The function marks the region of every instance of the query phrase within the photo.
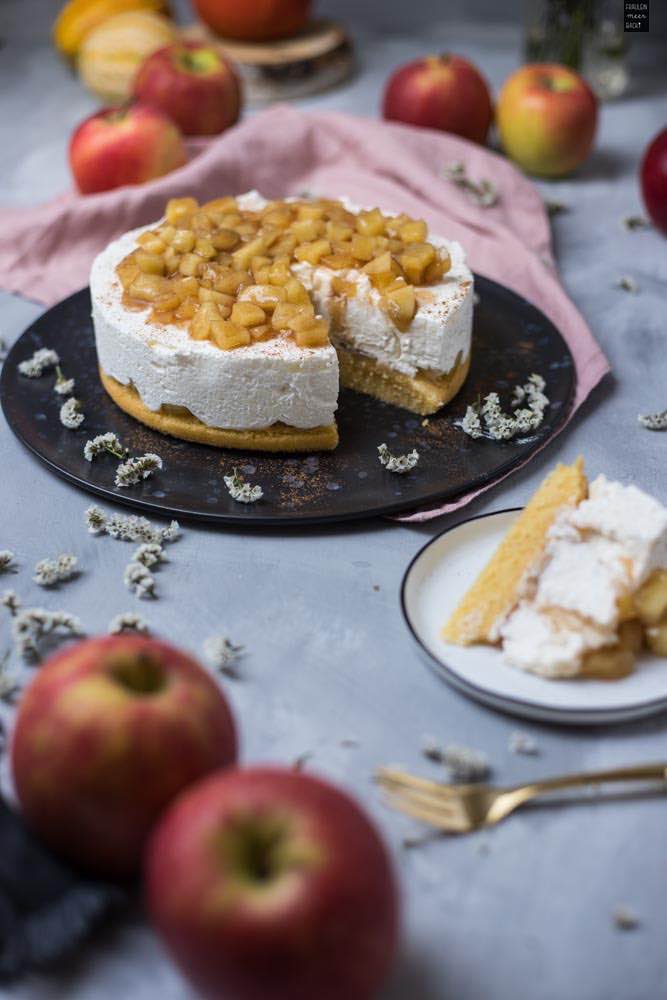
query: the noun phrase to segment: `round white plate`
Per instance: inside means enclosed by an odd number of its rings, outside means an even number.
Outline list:
[[[420,550],[409,565],[402,582],[401,601],[403,614],[418,647],[428,663],[453,686],[469,696],[494,708],[531,719],[578,725],[609,724],[638,719],[667,710],[667,660],[647,653],[640,654],[633,674],[617,681],[577,680],[548,680],[507,665],[498,649],[486,646],[459,647],[446,643],[440,636],[440,630],[461,597],[486,563],[520,511],[514,509],[473,518],[447,529]]]

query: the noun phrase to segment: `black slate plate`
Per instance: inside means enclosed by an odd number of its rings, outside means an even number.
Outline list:
[[[468,379],[458,396],[423,427],[421,417],[351,391],[342,390],[337,414],[341,443],[334,452],[290,457],[216,449],[168,438],[140,424],[118,409],[106,394],[98,378],[88,289],[81,290],[44,313],[17,341],[4,364],[0,384],[0,398],[8,424],[22,442],[57,473],[85,490],[149,513],[197,519],[226,525],[263,526],[319,524],[401,512],[442,501],[483,485],[523,461],[563,422],[573,400],[575,378],[573,359],[561,335],[543,313],[516,294],[490,280],[476,276],[476,288],[480,301],[475,310],[473,361]],[[467,404],[492,390],[504,394],[534,371],[545,376],[550,404],[540,430],[529,438],[508,442],[469,439],[454,423],[464,415]],[[109,429],[115,431],[132,453],[155,452],[163,458],[164,470],[139,485],[125,489],[114,488],[115,459],[105,456],[90,464],[82,456],[86,440]],[[18,375],[17,364],[43,345],[58,351],[65,376],[73,378],[87,419],[78,431],[67,430],[59,423],[58,410],[63,400],[52,392],[53,372],[32,380]],[[242,505],[230,499],[222,478],[236,466],[265,492],[262,501]],[[383,441],[396,454],[417,448],[421,456],[417,468],[403,476],[384,471],[377,458],[377,446]]]

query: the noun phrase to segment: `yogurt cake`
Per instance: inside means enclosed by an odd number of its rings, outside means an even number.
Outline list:
[[[109,245],[93,262],[91,277],[92,312],[102,383],[117,404],[137,419],[167,434],[219,446],[278,451],[333,449],[339,441],[335,419],[339,383],[423,415],[435,412],[458,392],[469,369],[474,283],[460,245],[428,234],[424,221],[359,209],[347,201],[291,199],[269,202],[255,191],[235,198],[227,197],[199,206],[193,198],[172,199],[159,223],[131,231]]]
[[[581,459],[571,467],[559,465],[540,487],[442,630],[445,640],[463,645],[479,642],[500,644],[505,659],[516,667],[549,678],[572,677],[619,678],[632,671],[638,651],[644,646],[660,655],[667,655],[667,508],[635,486],[609,481],[601,474],[588,486]]]

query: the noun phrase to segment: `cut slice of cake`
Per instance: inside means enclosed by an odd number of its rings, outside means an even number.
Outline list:
[[[659,655],[667,655],[667,508],[634,486],[609,481],[601,474],[588,487],[580,459],[572,466],[558,466],[542,484],[445,626],[442,637],[457,644],[500,643],[506,660],[516,667],[551,678],[566,677],[620,678],[630,672],[643,644]]]

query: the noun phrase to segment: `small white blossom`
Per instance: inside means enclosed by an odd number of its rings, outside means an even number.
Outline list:
[[[486,434],[494,440],[510,440],[518,434],[528,434],[538,429],[544,419],[544,413],[550,402],[544,391],[546,384],[542,376],[532,373],[524,384],[514,386],[510,403],[513,413],[507,413],[502,409],[498,393],[492,392],[467,408],[465,416],[458,424],[465,433],[474,438],[478,438]]]
[[[120,488],[135,485],[147,478],[156,470],[161,470],[163,466],[162,460],[158,455],[151,453],[147,453],[142,456],[130,458],[119,465],[116,472],[115,481],[115,485]]]
[[[133,632],[150,635],[150,626],[143,617],[133,612],[125,612],[114,617],[110,622],[108,630],[110,634],[120,634],[128,632]]]
[[[81,405],[78,399],[71,397],[60,407],[60,422],[68,429],[75,430],[82,424],[85,418],[81,410]]]
[[[238,677],[236,665],[243,653],[244,649],[243,645],[234,645],[227,637],[220,635],[215,635],[206,639],[203,644],[204,655],[208,662],[218,671],[231,677]]]
[[[59,356],[55,351],[46,348],[42,348],[35,351],[31,357],[18,364],[18,372],[26,377],[33,378],[39,377],[48,369],[58,365],[59,361]]]
[[[378,457],[381,464],[387,471],[402,474],[411,470],[417,465],[420,456],[416,449],[402,455],[396,456],[391,453],[385,443],[383,443],[377,447]]]
[[[156,597],[156,580],[152,573],[142,564],[138,562],[132,561],[125,568],[123,580],[127,588],[134,592],[139,598],[152,598]]]
[[[224,482],[232,499],[238,502],[245,503],[251,503],[260,500],[263,496],[263,492],[260,486],[257,485],[253,486],[249,483],[245,482],[244,478],[239,474],[236,468],[234,468],[231,476],[224,476]]]
[[[74,616],[66,612],[60,611],[53,612],[38,608],[30,608],[19,612],[14,618],[13,627],[13,637],[17,650],[23,657],[31,659],[39,659],[41,654],[40,644],[46,637],[53,638],[64,638],[83,635],[83,629],[79,620]]]
[[[0,573],[5,573],[15,569],[14,554],[11,550],[0,550]]]
[[[84,457],[88,462],[92,462],[94,458],[105,452],[109,453],[118,458],[123,458],[125,454],[125,450],[116,434],[112,432],[107,432],[87,441],[84,447]]]
[[[491,181],[484,179],[478,182],[474,182],[468,177],[464,163],[460,162],[451,162],[443,168],[445,177],[466,192],[470,198],[482,207],[491,207],[499,201],[499,193]]]
[[[616,928],[624,931],[635,930],[640,926],[640,920],[637,914],[631,908],[624,904],[620,904],[614,908],[612,915],[613,922]]]
[[[474,406],[469,405],[466,410],[464,417],[461,422],[461,427],[467,435],[475,439],[481,437],[483,434],[482,426],[478,410]]]
[[[509,748],[512,753],[533,756],[539,755],[539,744],[530,735],[518,731],[514,731],[510,734],[509,741]]]
[[[56,367],[56,381],[54,387],[55,393],[62,396],[67,396],[72,394],[75,386],[75,378],[66,379],[59,364]]]
[[[14,590],[6,590],[0,597],[0,604],[6,608],[12,616],[15,616],[21,606],[21,602],[16,594]]]
[[[167,560],[166,559],[163,548],[159,543],[143,543],[135,552],[132,557],[132,562],[138,562],[148,568]]]
[[[73,578],[78,572],[78,558],[71,554],[61,554],[55,559],[44,559],[36,564],[35,569],[34,581],[40,586],[47,587],[53,586],[61,582],[65,582]]]
[[[488,759],[482,752],[465,746],[457,745],[449,745],[442,748],[432,741],[427,741],[422,748],[423,755],[431,761],[444,765],[448,772],[450,781],[457,783],[470,783],[485,780],[489,775],[491,770]]]
[[[667,410],[652,414],[642,415],[638,415],[638,421],[644,428],[655,431],[667,430]]]
[[[177,521],[173,520],[165,529],[153,525],[145,518],[134,515],[125,516],[113,514],[108,515],[96,505],[92,505],[85,512],[86,523],[90,533],[96,535],[107,534],[111,537],[119,540],[155,544],[161,544],[174,541],[180,536],[180,527]]]

